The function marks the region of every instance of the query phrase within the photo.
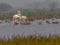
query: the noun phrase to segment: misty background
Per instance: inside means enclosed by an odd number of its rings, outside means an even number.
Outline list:
[[[9,4],[13,9],[49,9],[53,8],[57,9],[58,8],[59,10],[60,6],[60,0],[0,0],[0,4],[3,3]],[[0,6],[0,7],[4,7],[2,6]]]

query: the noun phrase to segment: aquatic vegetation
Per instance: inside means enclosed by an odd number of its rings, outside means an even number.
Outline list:
[[[21,36],[17,35],[18,36],[12,36],[12,38],[4,39],[0,39],[0,45],[60,45],[60,37],[55,35],[49,35],[48,37],[39,35],[39,36],[34,35],[30,35],[26,37],[25,36]]]

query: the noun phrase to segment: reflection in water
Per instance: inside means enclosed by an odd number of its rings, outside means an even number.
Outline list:
[[[15,26],[14,24],[13,26],[13,22],[9,23],[4,23],[0,24],[0,37],[4,37],[3,36],[7,37],[11,37],[13,35],[19,35],[17,34],[21,35],[22,35],[22,34],[26,36],[31,34],[35,34],[35,32],[37,36],[37,34],[48,35],[51,33],[52,34],[59,34],[60,32],[60,24],[44,24],[40,25],[39,26],[38,21],[37,21],[30,22],[33,24],[29,25],[22,25],[20,24]]]

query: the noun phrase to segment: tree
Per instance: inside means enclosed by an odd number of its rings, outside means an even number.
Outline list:
[[[0,3],[0,11],[8,11],[12,9],[13,7],[10,5],[6,3]]]

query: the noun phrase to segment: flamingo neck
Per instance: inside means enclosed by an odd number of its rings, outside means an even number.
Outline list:
[[[19,16],[21,16],[21,14],[16,14]]]
[[[22,15],[20,14],[16,14],[18,15],[20,19],[22,19]]]
[[[19,16],[21,20],[22,18],[21,14],[20,16]]]

